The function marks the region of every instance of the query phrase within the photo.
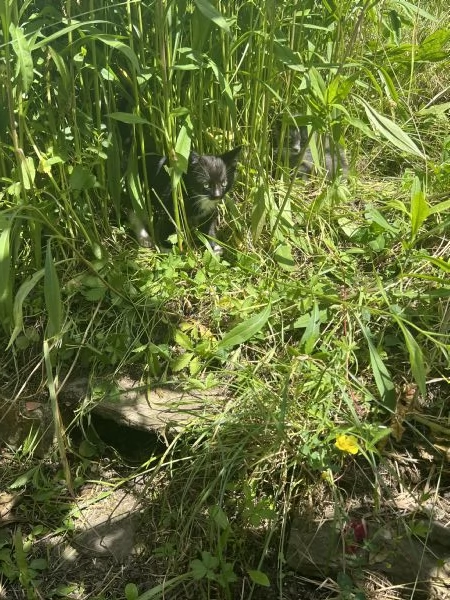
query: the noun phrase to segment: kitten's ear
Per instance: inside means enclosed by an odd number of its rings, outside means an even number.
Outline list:
[[[199,159],[199,155],[193,151],[191,151],[189,157],[189,163],[190,165],[194,165],[198,163]]]
[[[238,158],[242,148],[242,146],[239,146],[221,155],[221,158],[227,166],[235,167],[237,164]]]

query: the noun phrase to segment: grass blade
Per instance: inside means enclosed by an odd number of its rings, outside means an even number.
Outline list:
[[[23,313],[22,311],[23,303],[28,295],[44,275],[44,268],[35,273],[32,277],[21,285],[14,299],[13,312],[13,318],[14,328],[7,347],[9,349],[21,331],[23,326]]]
[[[59,280],[53,260],[51,252],[51,242],[49,239],[47,246],[44,274],[44,294],[48,317],[47,336],[50,338],[58,334],[61,330],[63,309],[61,299]]]
[[[12,301],[11,278],[10,271],[11,267],[10,244],[10,237],[11,229],[8,225],[2,232],[0,236],[0,319],[6,333],[9,331],[9,324],[11,319],[12,307]]]
[[[416,176],[413,181],[411,192],[411,234],[413,239],[415,238],[420,228],[428,216],[429,215],[428,204],[425,198],[425,195],[422,189],[421,183],[418,177]]]
[[[17,27],[11,22],[9,29],[11,37],[13,49],[17,57],[17,72],[20,74],[22,82],[22,88],[25,93],[28,91],[32,83],[34,74],[33,71],[33,62],[30,47],[30,41],[26,37],[21,27]]]
[[[53,371],[51,353],[47,340],[44,340],[44,344],[43,348],[44,352],[44,359],[46,370],[48,387],[56,438],[58,449],[67,487],[71,494],[73,495],[73,490],[71,474],[66,452],[66,443],[63,425],[58,403],[55,380],[53,375]]]
[[[382,405],[387,409],[391,411],[395,409],[395,391],[393,382],[391,376],[371,338],[372,337],[370,331],[360,322],[361,329],[363,334],[366,339],[368,345],[372,370],[375,380],[376,385],[381,397]]]
[[[392,315],[398,324],[403,334],[410,359],[411,371],[416,382],[423,397],[426,397],[426,368],[424,362],[422,350],[409,330],[401,320],[394,314]]]
[[[395,146],[406,153],[411,154],[420,158],[424,159],[426,158],[422,151],[417,146],[407,133],[402,130],[400,126],[393,121],[378,112],[363,99],[359,99],[365,109],[368,118],[371,124],[373,129],[379,133]]]
[[[114,112],[107,115],[111,118],[117,121],[122,122],[128,124],[144,124],[148,125],[150,124],[148,120],[138,115],[132,113],[120,112]]]

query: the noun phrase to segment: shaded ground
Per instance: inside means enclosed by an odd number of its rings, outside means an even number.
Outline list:
[[[389,443],[377,468],[377,486],[374,490],[374,471],[364,459],[351,460],[335,488],[318,478],[308,485],[289,516],[289,526],[282,540],[282,530],[277,528],[267,543],[268,526],[239,526],[238,514],[227,543],[225,560],[231,561],[238,581],[220,587],[213,579],[222,573],[217,565],[212,567],[213,578],[196,581],[187,574],[209,546],[207,514],[181,514],[208,484],[171,478],[169,468],[154,470],[170,443],[151,432],[141,432],[113,423],[103,416],[90,416],[83,430],[71,429],[70,439],[75,452],[69,453],[75,496],[69,496],[57,459],[26,460],[3,445],[0,461],[1,484],[0,509],[0,552],[2,577],[0,600],[67,597],[73,599],[123,599],[127,584],[134,584],[139,594],[163,584],[168,587],[155,596],[171,600],[198,597],[267,600],[309,600],[331,598],[379,599],[404,598],[443,600],[450,598],[450,472],[442,438],[432,447],[405,433],[399,443]],[[256,566],[269,578],[270,586],[253,586],[247,570]],[[258,559],[266,546],[264,562],[258,567]],[[180,577],[172,588],[169,584],[174,577]],[[368,528],[361,534],[361,522]]]

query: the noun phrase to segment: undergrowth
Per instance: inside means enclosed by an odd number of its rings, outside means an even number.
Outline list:
[[[288,529],[300,506],[309,506],[315,518],[327,502],[335,502],[339,522],[346,522],[348,480],[363,473],[365,501],[379,508],[388,494],[379,474],[395,452],[414,452],[419,443],[441,465],[433,435],[449,440],[444,398],[449,375],[449,221],[450,149],[447,8],[431,1],[417,7],[407,2],[275,3],[189,1],[53,2],[10,0],[1,3],[0,210],[0,313],[3,353],[0,369],[5,454],[10,469],[1,486],[24,490],[35,501],[55,507],[47,521],[34,514],[29,525],[1,538],[3,582],[28,597],[139,598],[169,597],[256,598],[269,585],[282,598]],[[123,476],[119,456],[111,487],[120,488],[139,478],[154,542],[144,541],[157,566],[151,585],[137,577],[105,591],[84,582],[48,591],[42,577],[50,562],[29,558],[51,532],[76,530],[77,511],[73,498],[88,481],[96,481],[97,442],[77,439],[71,427],[89,417],[98,379],[112,381],[131,373],[151,388],[177,386],[189,390],[220,389],[220,394],[162,449]],[[129,232],[126,216],[129,207],[153,220],[148,187],[152,177],[138,157],[152,150],[169,156],[176,207],[181,197],[177,192],[190,150],[217,154],[241,143],[244,147],[236,184],[220,217],[224,256],[214,255],[207,244],[194,246],[182,226],[182,206],[177,209],[178,240],[168,254],[138,247]],[[350,162],[350,181],[290,180],[286,167],[272,163],[271,129],[282,116],[283,128],[300,112],[310,130],[345,146]],[[20,429],[12,416],[32,402],[47,411],[56,446],[45,460],[62,465],[56,474],[37,451],[45,432],[35,428],[12,442],[11,429]],[[63,418],[58,395],[73,373],[89,376],[93,400],[78,407],[70,428]],[[341,578],[331,592],[343,598],[364,597],[355,583]],[[398,470],[393,488],[411,487]],[[439,493],[440,476],[429,482]]]

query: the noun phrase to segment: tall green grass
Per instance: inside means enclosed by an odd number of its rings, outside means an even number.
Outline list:
[[[97,373],[115,373],[136,364],[145,378],[200,387],[229,384],[229,404],[215,407],[165,454],[159,466],[173,476],[181,522],[187,506],[190,510],[179,551],[190,578],[195,572],[203,593],[229,597],[238,571],[248,573],[253,586],[264,581],[264,555],[274,536],[279,534],[280,574],[286,519],[294,496],[321,473],[334,487],[346,460],[333,445],[339,435],[354,435],[360,452],[374,469],[403,381],[412,382],[426,398],[429,381],[448,382],[448,264],[449,104],[445,80],[450,34],[441,5],[417,7],[408,2],[314,2],[191,1],[53,2],[11,0],[1,3],[0,172],[0,315],[5,352],[1,378],[6,397],[18,399],[8,385],[42,368],[58,430],[59,451],[69,480],[64,433],[60,428],[57,392],[59,374],[78,367]],[[180,247],[167,256],[138,249],[128,235],[124,215],[129,204],[151,217],[152,208],[148,191],[152,176],[139,161],[146,151],[156,151],[169,156],[176,205],[177,189],[190,149],[217,154],[239,143],[244,146],[238,179],[224,214],[227,249],[224,260],[185,244],[179,207]],[[311,131],[345,144],[353,167],[349,184],[289,181],[284,166],[273,167],[271,128],[281,118],[283,136],[296,113],[302,113]],[[244,538],[255,530],[267,533],[260,553],[247,561],[234,541],[241,526]],[[199,565],[195,552],[208,550]],[[187,460],[176,463],[180,450]],[[214,576],[205,576],[208,563]]]

